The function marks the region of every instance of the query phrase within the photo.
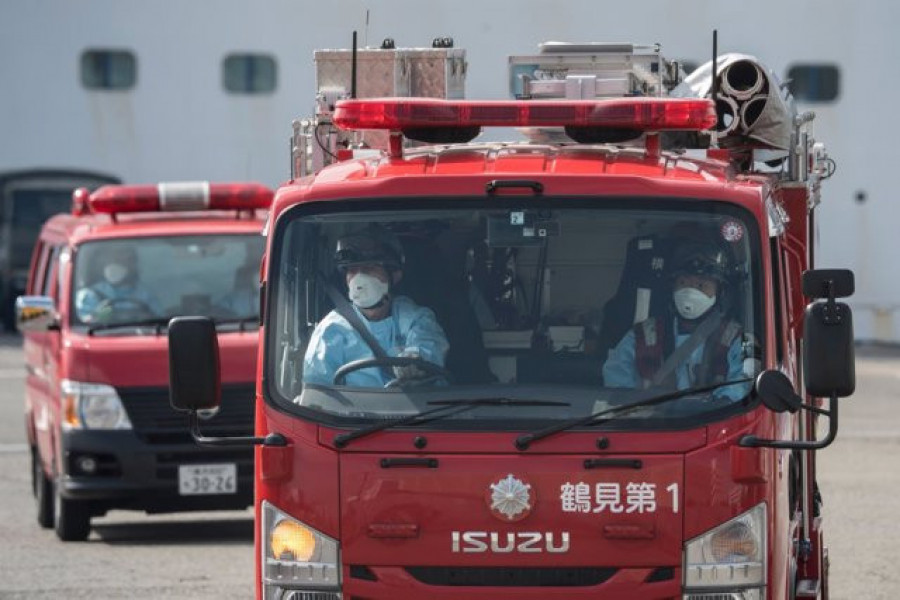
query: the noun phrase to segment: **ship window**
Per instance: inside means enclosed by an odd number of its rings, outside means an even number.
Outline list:
[[[787,70],[787,78],[790,91],[799,102],[830,102],[835,100],[839,93],[840,72],[837,66],[826,64],[794,64]]]
[[[228,92],[246,94],[264,94],[274,92],[276,86],[277,66],[274,58],[268,55],[252,54],[233,54],[226,57],[223,62],[223,86]]]
[[[81,80],[85,88],[93,90],[127,90],[133,88],[136,83],[136,58],[132,52],[125,50],[86,50],[81,57]]]

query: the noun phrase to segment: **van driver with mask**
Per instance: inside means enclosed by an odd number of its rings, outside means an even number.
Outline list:
[[[635,325],[610,352],[603,369],[605,387],[635,389],[657,387],[680,390],[744,378],[742,347],[743,330],[740,324],[727,316],[727,298],[730,286],[731,264],[727,253],[714,243],[688,241],[675,251],[668,274],[671,287],[671,300],[666,314],[652,317]],[[735,385],[716,390],[713,396],[738,399],[746,393],[747,385]]]
[[[113,248],[99,248],[93,258],[101,277],[91,285],[77,291],[75,301],[78,318],[84,323],[107,322],[125,322],[162,316],[162,311],[159,302],[140,280],[139,276],[137,256],[133,248],[120,246]]]
[[[443,368],[448,346],[447,339],[432,310],[418,305],[408,297],[394,294],[393,290],[403,276],[404,255],[399,240],[390,232],[374,225],[360,233],[339,238],[334,260],[347,285],[347,295],[355,312],[381,348],[390,357],[415,357]],[[303,382],[332,385],[337,370],[346,363],[375,356],[373,351],[360,334],[337,310],[332,310],[316,327],[311,336],[304,360]],[[386,368],[372,367],[352,371],[346,377],[346,385],[360,387],[382,387],[391,381],[421,379],[428,375],[421,367],[410,364]]]

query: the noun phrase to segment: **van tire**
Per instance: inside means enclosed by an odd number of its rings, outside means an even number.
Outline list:
[[[53,486],[54,490],[53,494],[55,518],[55,530],[58,538],[63,541],[84,541],[88,538],[90,531],[90,521],[91,515],[89,502],[62,498],[58,483]]]
[[[32,449],[32,472],[33,488],[37,509],[37,521],[40,526],[45,529],[51,529],[54,525],[54,500],[53,485],[51,481],[44,472],[37,449]]]

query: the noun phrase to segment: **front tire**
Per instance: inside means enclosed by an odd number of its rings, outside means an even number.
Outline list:
[[[60,491],[60,484],[58,480],[54,486],[55,530],[58,538],[63,541],[85,541],[90,534],[90,506],[88,502],[63,498]]]
[[[43,529],[48,529],[54,527],[54,498],[53,485],[51,481],[44,472],[38,449],[32,449],[32,476],[33,488],[37,509],[37,522]]]

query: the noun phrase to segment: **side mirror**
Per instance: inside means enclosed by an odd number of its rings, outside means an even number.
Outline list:
[[[217,408],[220,403],[220,374],[218,340],[214,321],[207,317],[176,317],[170,321],[168,330],[169,354],[170,403],[175,410],[195,412],[199,410]]]
[[[59,316],[52,298],[45,296],[19,296],[15,303],[16,325],[20,332],[44,332],[59,329]]]
[[[796,413],[801,407],[803,402],[801,397],[796,392],[789,378],[782,371],[767,370],[760,373],[755,382],[756,392],[765,406],[774,412],[787,412]]]
[[[847,304],[834,301],[836,297],[844,297],[853,293],[853,273],[847,270],[816,270],[805,272],[803,276],[804,293],[818,299],[807,306],[804,321],[804,367],[806,390],[809,395],[823,397],[847,397],[855,391],[855,370],[854,341],[851,309]]]

